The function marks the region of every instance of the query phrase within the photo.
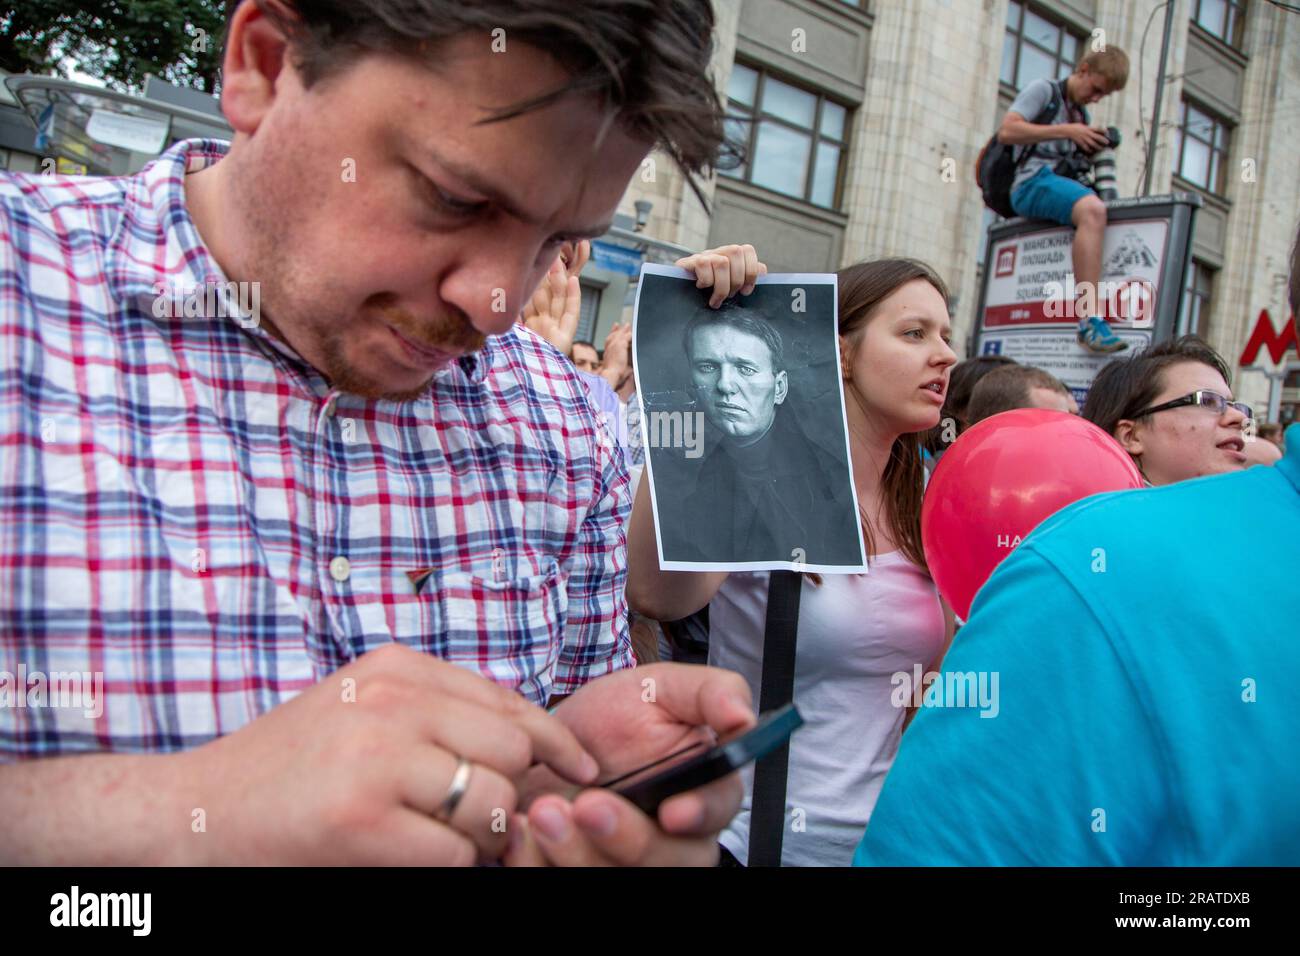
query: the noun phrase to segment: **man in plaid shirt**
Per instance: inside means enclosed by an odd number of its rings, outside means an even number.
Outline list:
[[[701,736],[753,723],[746,684],[727,672],[662,664],[632,671],[624,600],[627,470],[570,365],[514,319],[565,241],[602,233],[650,146],[663,146],[688,175],[710,165],[721,143],[720,106],[706,73],[713,20],[707,0],[674,0],[650,12],[612,0],[595,0],[575,24],[569,3],[423,2],[243,3],[232,12],[224,64],[223,109],[235,130],[234,142],[181,141],[132,178],[0,177],[0,748],[0,859],[49,862],[708,863],[741,795],[735,776],[665,802],[656,821],[592,783],[648,762]],[[762,272],[751,247],[728,247],[682,260],[719,303]],[[41,696],[51,677],[85,675],[76,695]]]

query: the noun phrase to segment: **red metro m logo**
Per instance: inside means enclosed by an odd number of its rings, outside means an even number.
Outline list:
[[[995,277],[1003,277],[1013,275],[1015,271],[1016,255],[1016,246],[1012,245],[1000,250],[997,256],[995,267]]]
[[[1239,365],[1245,367],[1254,364],[1257,359],[1261,346],[1266,346],[1270,357],[1274,364],[1281,364],[1287,349],[1293,349],[1300,353],[1300,339],[1297,335],[1295,317],[1293,316],[1287,321],[1279,333],[1275,332],[1267,309],[1261,311],[1256,324],[1240,356]]]

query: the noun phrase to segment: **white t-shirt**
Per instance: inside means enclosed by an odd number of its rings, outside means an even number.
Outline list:
[[[931,665],[943,646],[945,627],[938,593],[930,577],[897,550],[870,559],[868,575],[823,575],[820,587],[804,577],[800,600],[793,698],[805,723],[791,738],[786,795],[787,809],[782,854],[783,866],[849,866],[897,750],[906,711],[891,704],[892,675]],[[769,574],[765,572],[731,573],[709,605],[709,664],[739,672],[749,682],[756,709],[760,698],[761,669]],[[720,836],[720,842],[742,863],[747,861],[753,764],[743,772],[746,794],[740,813]]]

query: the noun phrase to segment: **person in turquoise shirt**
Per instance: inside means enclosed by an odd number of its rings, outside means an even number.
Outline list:
[[[854,858],[854,865],[1300,865],[1300,731],[1296,714],[1300,691],[1300,424],[1290,426],[1286,456],[1274,466],[1087,498],[1049,518],[1004,561],[976,597],[969,622],[959,632],[931,696],[947,706],[922,706],[906,735]],[[1291,280],[1292,310],[1300,310],[1300,241]]]

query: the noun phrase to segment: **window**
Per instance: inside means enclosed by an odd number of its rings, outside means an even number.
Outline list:
[[[1239,47],[1245,18],[1244,14],[1245,0],[1193,0],[1192,16],[1194,21],[1208,32],[1235,47]]]
[[[1184,179],[1213,193],[1223,193],[1229,146],[1230,130],[1226,123],[1184,99],[1180,107],[1179,120],[1174,139],[1174,172]]]
[[[720,173],[827,208],[838,206],[838,187],[845,154],[848,108],[816,93],[788,83],[739,62],[734,64],[728,87],[728,137],[746,144],[746,163],[734,169],[723,169]]]
[[[1036,12],[1031,5],[1015,0],[1010,0],[1003,46],[1000,81],[1019,90],[1037,78],[1058,79],[1072,73],[1080,57],[1081,35],[1070,31],[1067,27]]]
[[[1003,220],[992,210],[986,207],[982,211],[980,235],[977,245],[977,265],[983,268],[989,228]]]
[[[603,287],[580,281],[581,293],[579,321],[574,340],[581,341],[594,341],[593,337],[598,322],[601,297]],[[596,343],[598,350],[603,347],[601,343]]]
[[[1209,308],[1213,287],[1214,271],[1203,263],[1194,259],[1189,268],[1187,285],[1184,290],[1184,300],[1183,307],[1188,333],[1197,335],[1208,341],[1208,332],[1210,316]]]
[[[1300,401],[1296,401],[1293,397],[1300,393],[1300,369],[1290,369],[1283,382],[1281,399],[1279,409],[1278,421],[1285,426],[1289,426],[1293,422],[1300,420]]]

